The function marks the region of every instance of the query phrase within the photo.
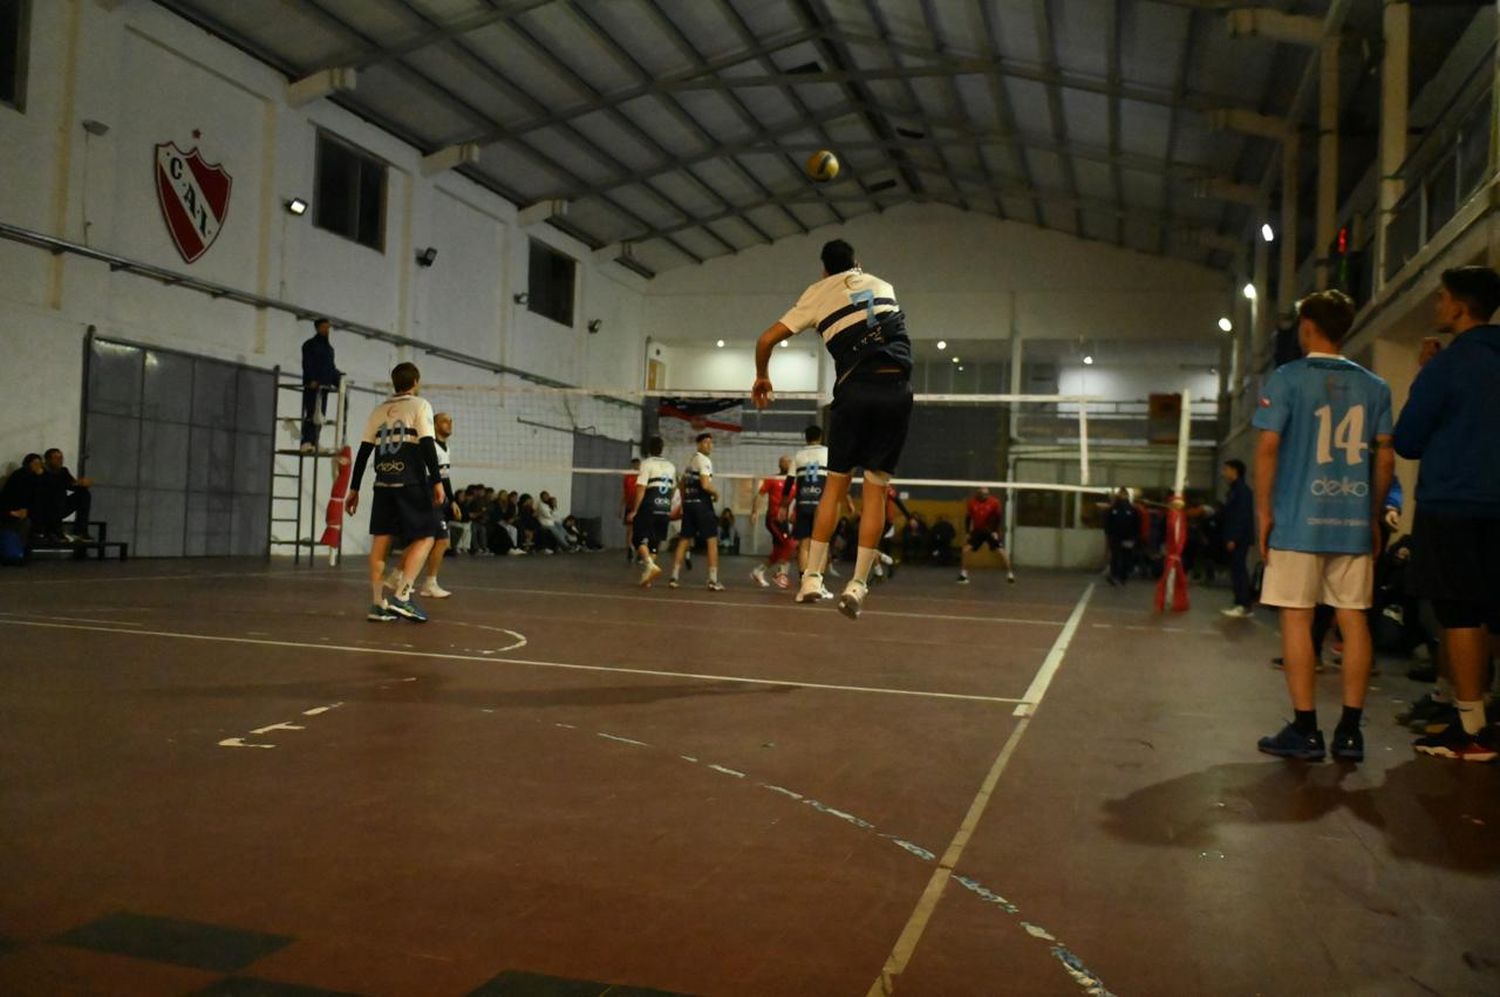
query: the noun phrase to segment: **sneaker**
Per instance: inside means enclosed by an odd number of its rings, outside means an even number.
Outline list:
[[[862,607],[862,603],[868,592],[868,586],[856,580],[850,581],[838,599],[838,608],[841,613],[852,620],[857,620]]]
[[[653,561],[648,561],[643,568],[641,574],[639,583],[642,588],[650,587],[657,577],[659,577],[663,570],[660,565]]]
[[[1231,607],[1225,608],[1220,610],[1221,614],[1226,617],[1236,619],[1243,619],[1250,618],[1253,614],[1251,610],[1247,607],[1236,605]]]
[[[1007,578],[1007,584],[1014,584],[1016,581],[1016,576],[1012,573],[1008,573]]]
[[[830,601],[836,598],[834,594],[830,590],[825,587],[820,588],[817,598],[820,601]]]
[[[1331,748],[1331,754],[1334,759],[1339,761],[1360,762],[1364,761],[1364,745],[1361,731],[1356,728],[1348,730],[1336,729]]]
[[[314,444],[310,443],[302,443],[299,448],[299,452],[304,455],[306,455],[314,453],[316,448]]]
[[[1285,758],[1307,761],[1322,761],[1326,753],[1323,733],[1319,730],[1309,734],[1299,733],[1292,724],[1288,723],[1275,735],[1261,738],[1258,743],[1258,748],[1261,752]]]
[[[424,611],[420,609],[410,597],[404,600],[398,598],[393,595],[387,600],[387,604],[390,609],[401,617],[413,622],[426,623],[428,618]]]
[[[889,555],[883,552],[879,552],[878,556],[879,558],[879,563],[884,566],[889,566],[894,563],[893,558]]]
[[[750,574],[754,581],[762,588],[768,588],[770,584],[765,575],[764,565],[757,565]]]
[[[790,579],[788,573],[783,572],[773,575],[773,583],[779,588],[784,590],[790,588]]]
[[[1413,742],[1413,748],[1420,754],[1466,761],[1487,762],[1494,760],[1497,756],[1494,737],[1488,736],[1489,732],[1484,730],[1478,738],[1467,733],[1458,722],[1439,733],[1420,738]]]
[[[960,573],[957,579],[957,584],[965,585],[970,584],[970,580],[966,573]]]
[[[423,584],[418,593],[424,597],[440,599],[451,597],[451,592],[442,588],[435,580],[428,578]]]
[[[401,617],[384,603],[379,604],[371,604],[366,618],[370,621],[375,622],[391,622],[399,620]]]
[[[527,552],[521,548],[513,547],[507,552],[507,556],[526,556]]]
[[[1456,705],[1450,704],[1440,704],[1433,710],[1408,721],[1408,727],[1417,733],[1429,735],[1438,735],[1451,728],[1461,725]]]
[[[725,589],[724,585],[716,580],[709,580],[706,587],[709,591],[720,592],[724,591]]]
[[[821,574],[810,572],[805,572],[802,577],[798,592],[794,598],[795,602],[800,604],[816,602],[820,600],[824,591]]]
[[[678,578],[671,578],[668,583],[668,587],[671,589],[676,589],[680,587],[680,582]]]
[[[684,560],[684,566],[687,571],[693,571],[693,560],[691,548],[687,553]]]

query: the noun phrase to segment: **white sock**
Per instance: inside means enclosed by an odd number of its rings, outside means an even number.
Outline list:
[[[716,583],[718,580],[717,576],[718,574],[717,568],[710,568],[708,571],[708,579],[710,583]]]
[[[857,550],[856,562],[854,574],[854,580],[858,581],[866,585],[872,568],[879,558],[879,549],[860,546]]]
[[[809,551],[807,573],[817,574],[821,575],[828,564],[829,552],[829,543],[812,540],[809,543]]]
[[[1459,717],[1466,733],[1472,736],[1479,734],[1485,726],[1486,718],[1483,698],[1473,701],[1455,700],[1455,704],[1459,712]]]
[[[967,569],[961,568],[959,574],[960,578],[967,578],[968,574]]]

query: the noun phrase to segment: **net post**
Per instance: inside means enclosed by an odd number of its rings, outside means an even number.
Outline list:
[[[1181,393],[1181,406],[1177,460],[1173,494],[1179,496],[1183,495],[1187,481],[1189,450],[1191,435],[1191,392],[1185,388]]]
[[[1086,486],[1090,484],[1089,446],[1087,416],[1087,401],[1080,401],[1078,411],[1078,426],[1080,441],[1080,484]]]

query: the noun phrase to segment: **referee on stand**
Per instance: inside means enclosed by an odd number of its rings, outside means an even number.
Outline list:
[[[337,390],[342,374],[335,366],[334,349],[330,341],[331,323],[325,318],[316,318],[314,322],[315,334],[302,344],[303,392],[303,404],[300,452],[310,453],[317,450],[321,425],[326,415],[328,392]]]

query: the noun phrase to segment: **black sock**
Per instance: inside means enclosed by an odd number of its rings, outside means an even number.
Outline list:
[[[1362,709],[1345,705],[1342,709],[1342,713],[1336,729],[1340,730],[1357,731],[1361,725],[1362,715]]]
[[[1312,710],[1294,710],[1293,728],[1300,734],[1309,735],[1315,733],[1317,729],[1316,709]]]

